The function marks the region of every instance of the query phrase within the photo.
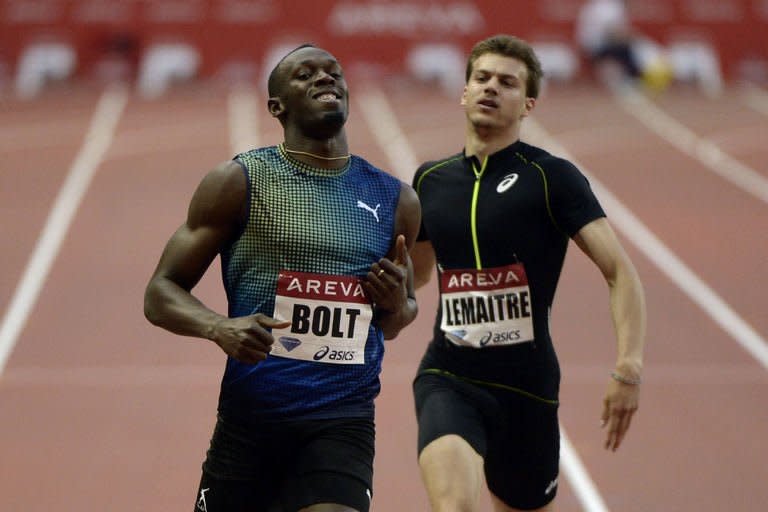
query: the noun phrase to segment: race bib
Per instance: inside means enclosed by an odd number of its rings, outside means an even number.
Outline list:
[[[360,279],[349,276],[339,276],[289,271],[280,271],[278,279],[274,318],[291,321],[291,326],[284,329],[273,329],[272,333],[275,339],[270,356],[338,364],[365,364],[365,347],[373,314],[371,305],[364,294]]]
[[[441,328],[448,340],[457,345],[479,348],[502,346],[531,341],[534,339],[530,290],[523,265],[519,263],[502,267],[481,270],[469,269],[443,270],[440,275],[442,316]]]

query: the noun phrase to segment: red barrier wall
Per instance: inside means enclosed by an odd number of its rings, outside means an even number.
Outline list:
[[[0,58],[8,69],[14,69],[21,48],[33,40],[48,38],[67,40],[77,48],[79,56],[78,72],[87,74],[114,45],[133,41],[133,59],[149,44],[158,40],[180,40],[194,44],[202,52],[202,73],[211,76],[238,62],[260,63],[267,48],[284,40],[313,42],[330,50],[348,67],[357,63],[370,63],[387,71],[400,70],[406,51],[415,44],[426,42],[453,42],[467,49],[477,40],[493,33],[508,32],[530,40],[554,38],[567,41],[573,41],[573,24],[582,0],[315,0],[311,1],[291,0],[0,0]],[[734,78],[748,65],[768,66],[768,0],[644,0],[632,3],[636,26],[663,44],[676,37],[694,35],[712,41],[718,50],[726,77]]]

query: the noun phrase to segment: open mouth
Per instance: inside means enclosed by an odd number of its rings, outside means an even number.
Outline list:
[[[321,102],[334,102],[338,101],[341,97],[339,94],[333,91],[325,91],[327,92],[322,92],[314,95],[313,98]]]
[[[479,101],[478,100],[478,105],[488,108],[496,109],[498,106],[496,102],[492,100],[488,99],[483,99]]]

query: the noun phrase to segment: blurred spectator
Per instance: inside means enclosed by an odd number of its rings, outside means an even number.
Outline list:
[[[67,41],[44,37],[44,38],[31,42],[22,49],[17,66],[15,81],[16,92],[19,97],[29,99],[39,94],[45,86],[52,82],[63,81],[69,78],[75,71],[78,61],[77,53],[74,46]]]
[[[658,92],[666,88],[673,76],[662,47],[633,28],[627,6],[630,0],[586,0],[580,9],[576,27],[576,36],[579,46],[591,64],[598,80],[615,90],[622,90],[628,86],[641,85],[652,92]]]
[[[586,0],[580,9],[576,26],[576,38],[580,48],[592,65],[598,79],[610,86],[619,86],[639,80],[642,73],[638,59],[633,49],[634,34],[630,23],[625,0]]]
[[[139,38],[134,33],[119,31],[113,33],[109,33],[100,40],[100,55],[94,69],[95,77],[100,83],[128,83],[134,80],[138,66],[139,56]]]

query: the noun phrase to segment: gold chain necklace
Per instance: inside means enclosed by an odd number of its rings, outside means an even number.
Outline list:
[[[283,143],[282,145],[283,150],[287,153],[303,155],[318,159],[327,161],[342,160],[348,159],[351,156],[348,154],[344,155],[335,157],[327,157],[307,152],[300,151],[287,149]]]

